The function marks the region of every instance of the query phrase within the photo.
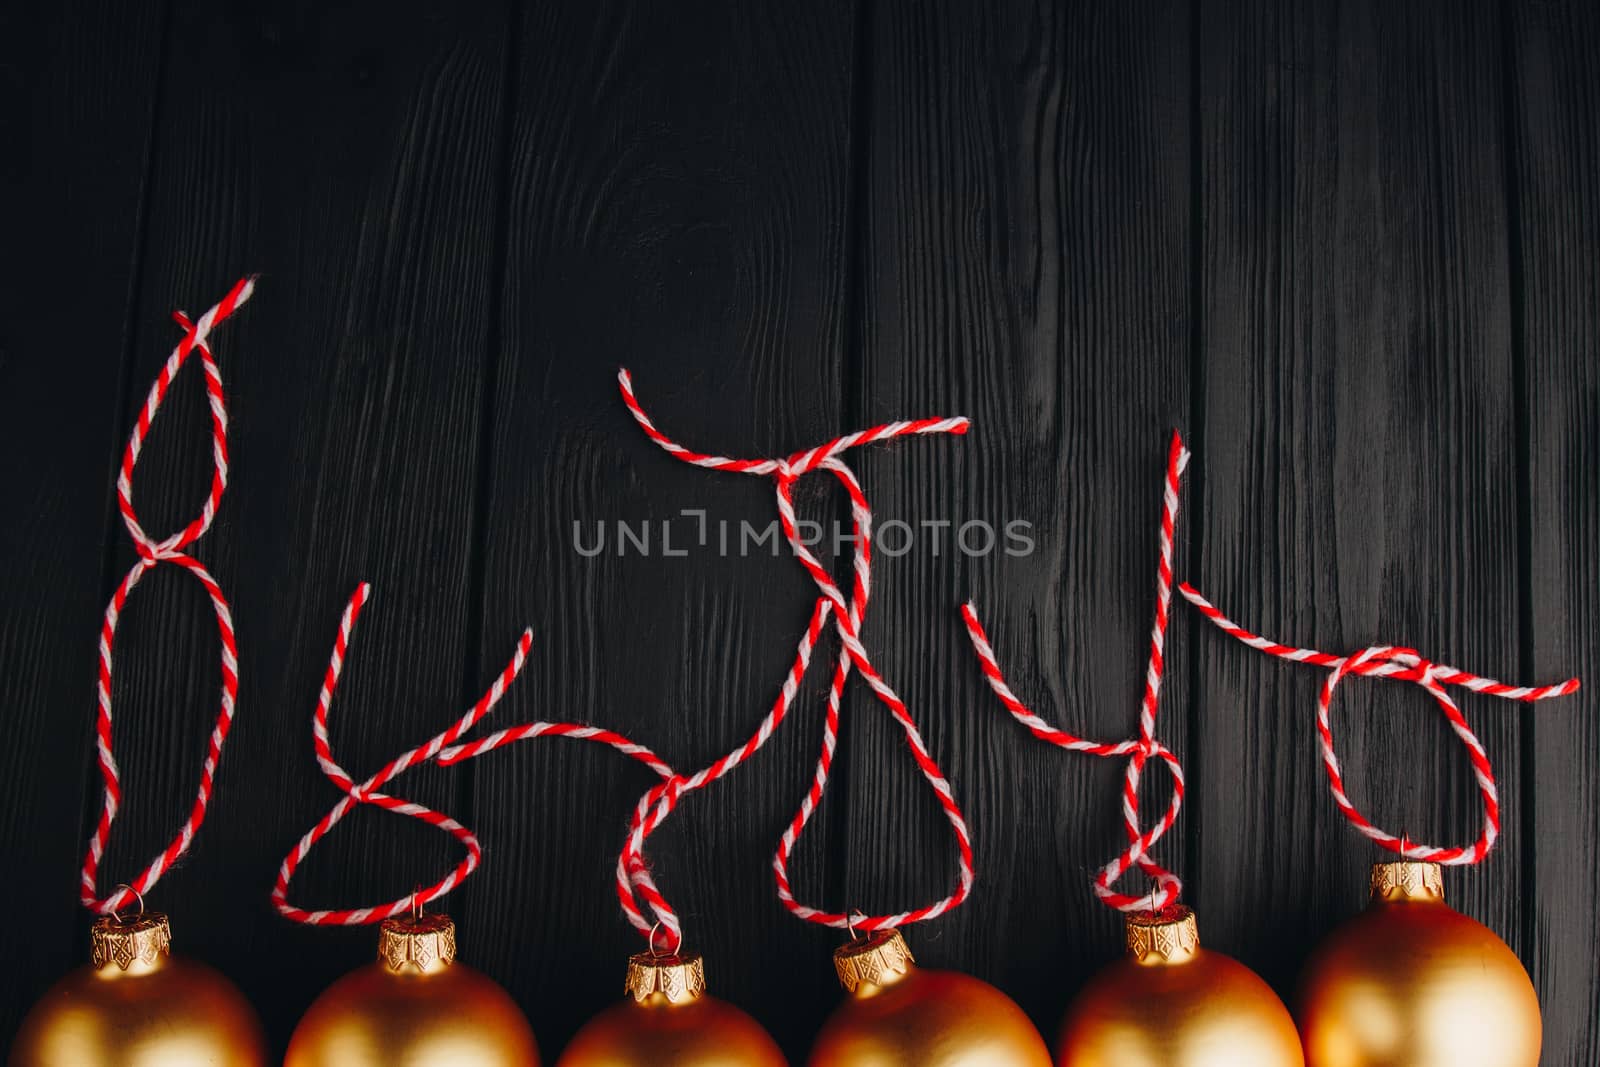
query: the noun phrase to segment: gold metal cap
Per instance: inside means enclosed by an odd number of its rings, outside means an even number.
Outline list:
[[[1400,901],[1444,901],[1442,869],[1439,864],[1430,862],[1400,861],[1374,864],[1371,873],[1371,895],[1373,901],[1395,902]]]
[[[99,971],[115,966],[118,971],[140,973],[151,969],[170,953],[171,934],[167,915],[151,912],[125,920],[112,916],[101,916],[91,926],[91,956],[93,967]]]
[[[379,931],[378,959],[391,973],[400,973],[410,967],[426,974],[445,968],[454,961],[456,954],[455,925],[447,916],[438,914],[422,914],[407,918],[395,918],[382,921]]]
[[[1125,932],[1128,952],[1136,963],[1155,966],[1185,963],[1194,958],[1200,947],[1197,922],[1191,909],[1178,905],[1172,905],[1158,911],[1130,913],[1125,916]]]
[[[850,941],[836,949],[833,956],[838,978],[846,992],[855,993],[863,985],[885,986],[891,984],[911,971],[916,962],[903,937],[897,929],[880,930],[863,939]]]
[[[700,955],[661,954],[646,952],[629,957],[624,992],[639,1004],[659,997],[674,1005],[691,1002],[705,993],[705,979],[703,959]]]

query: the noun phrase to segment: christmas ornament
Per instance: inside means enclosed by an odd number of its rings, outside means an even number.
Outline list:
[[[841,646],[829,689],[822,747],[808,793],[780,840],[773,863],[780,902],[794,915],[808,922],[870,935],[865,942],[840,949],[838,968],[852,994],[820,1036],[812,1063],[961,1065],[1049,1063],[1047,1050],[1025,1015],[996,989],[974,979],[944,972],[916,972],[896,927],[936,918],[961,904],[971,892],[973,877],[970,835],[952,789],[905,704],[878,671],[858,637],[870,594],[873,515],[858,478],[839,456],[849,448],[902,436],[967,432],[966,418],[930,419],[891,423],[852,433],[782,459],[735,459],[693,452],[662,434],[639,404],[627,371],[618,376],[624,403],[646,435],[675,458],[708,469],[775,478],[778,516],[786,541],[821,593],[802,652],[830,612]],[[900,728],[922,775],[934,791],[958,846],[958,882],[948,897],[908,912],[875,916],[834,913],[800,903],[793,893],[787,870],[796,843],[823,800],[836,750],[844,689],[852,672],[858,672]],[[794,484],[803,474],[821,471],[836,479],[850,498],[853,548],[851,593],[848,599],[799,534],[793,499]],[[791,696],[801,677],[792,670],[784,691]],[[859,981],[860,967],[885,981]],[[893,974],[873,961],[894,960]]]
[[[231,613],[226,597],[206,567],[186,552],[212,525],[227,483],[226,410],[220,371],[208,342],[210,332],[252,297],[254,281],[241,279],[218,304],[193,321],[180,312],[173,316],[184,332],[153,383],[124,451],[116,487],[118,508],[137,552],[137,560],[118,585],[104,614],[99,645],[97,756],[103,784],[101,812],[86,851],[81,875],[80,902],[99,916],[91,928],[92,963],[60,980],[28,1014],[11,1048],[12,1067],[116,1067],[148,1064],[250,1067],[267,1063],[259,1026],[247,1002],[227,980],[204,965],[170,955],[171,928],[165,915],[144,912],[143,897],[188,850],[205,821],[222,752],[234,717],[238,663]],[[217,621],[221,652],[219,709],[190,813],[171,842],[132,880],[102,899],[97,893],[99,867],[121,800],[121,771],[114,757],[112,701],[113,651],[118,623],[136,586],[148,572],[165,563],[189,572],[205,589]],[[212,419],[213,480],[199,516],[178,532],[158,541],[144,531],[134,509],[131,484],[144,441],[177,374],[195,352],[199,357]],[[138,916],[125,920],[118,913],[137,900]]]
[[[848,997],[826,1022],[817,1037],[808,1063],[816,1067],[1049,1067],[1049,1052],[1031,1022],[1017,1005],[993,986],[961,973],[918,968],[900,932],[883,930],[842,946],[834,953],[835,968]]]
[[[756,1021],[738,1009],[705,993],[704,964],[699,956],[648,952],[633,956],[628,963],[625,999],[589,1021],[574,1037],[558,1061],[557,1067],[787,1067],[778,1047]]]
[[[961,612],[987,682],[1008,711],[1040,739],[1064,749],[1104,757],[1128,757],[1122,792],[1123,822],[1129,846],[1098,871],[1091,885],[1103,902],[1124,913],[1128,956],[1097,973],[1069,1007],[1056,1050],[1056,1064],[1090,1067],[1301,1067],[1303,1059],[1290,1014],[1267,984],[1241,964],[1224,955],[1201,948],[1194,913],[1177,904],[1182,882],[1148,856],[1151,848],[1173,826],[1181,808],[1185,787],[1181,762],[1155,736],[1172,589],[1174,544],[1181,478],[1191,456],[1176,433],[1169,448],[1160,530],[1156,608],[1137,739],[1119,742],[1092,742],[1055,728],[1026,706],[1007,684],[972,602]],[[1174,788],[1166,812],[1150,831],[1140,829],[1139,784],[1144,768],[1153,758],[1168,767]],[[1126,895],[1113,887],[1135,865],[1155,882],[1145,896]]]
[[[384,920],[380,926],[377,960],[339,979],[318,997],[295,1028],[285,1059],[285,1067],[386,1067],[397,1064],[419,1067],[537,1067],[541,1059],[528,1021],[508,993],[487,977],[456,960],[455,925],[444,915],[428,914],[412,918]]]
[[[171,933],[166,915],[147,912],[125,921],[115,916],[101,916],[91,927],[92,963],[60,979],[29,1012],[14,1040],[9,1061],[12,1067],[137,1067],[149,1063],[185,1067],[264,1067],[268,1063],[258,1022],[248,1003],[229,981],[207,966],[170,955]]]
[[[1303,1063],[1299,1036],[1288,1012],[1271,988],[1253,972],[1228,956],[1201,947],[1195,917],[1188,908],[1175,905],[1159,911],[1126,915],[1127,956],[1098,972],[1072,1004],[1063,1023],[1055,1063],[1075,1067],[1297,1067]]]
[[[1580,687],[1577,679],[1540,687],[1514,686],[1429,661],[1413,649],[1376,644],[1347,657],[1281,644],[1243,629],[1186,583],[1180,590],[1208,621],[1247,645],[1280,658],[1331,668],[1319,694],[1317,721],[1321,757],[1336,805],[1357,831],[1404,861],[1374,868],[1372,907],[1332,935],[1310,964],[1301,1000],[1300,1021],[1309,1067],[1491,1067],[1532,1067],[1539,1061],[1540,1015],[1532,984],[1511,950],[1486,928],[1444,905],[1439,865],[1474,865],[1486,858],[1501,832],[1499,798],[1488,754],[1444,686],[1453,685],[1514,701],[1533,702],[1569,695]],[[1418,844],[1378,828],[1349,800],[1334,743],[1331,710],[1337,685],[1349,675],[1413,682],[1431,696],[1468,752],[1485,814],[1478,838],[1471,845],[1443,847]]]
[[[1449,907],[1444,900],[1441,868],[1437,863],[1397,862],[1373,867],[1371,902],[1367,910],[1331,933],[1309,961],[1303,981],[1298,1015],[1309,1067],[1537,1067],[1541,1045],[1541,1018],[1535,990],[1515,953],[1488,928]]]

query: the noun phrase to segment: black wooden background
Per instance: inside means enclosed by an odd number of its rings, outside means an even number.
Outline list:
[[[334,750],[359,776],[453,720],[532,625],[534,656],[496,720],[577,719],[618,727],[690,767],[740,740],[770,704],[814,593],[791,558],[578,554],[571,523],[771,519],[770,483],[688,469],[646,442],[615,396],[614,368],[626,362],[659,421],[688,443],[736,455],[779,455],[872,421],[963,412],[975,433],[879,448],[856,462],[882,521],[1032,521],[1035,554],[881,556],[866,641],[921,720],[972,819],[979,867],[973,902],[911,936],[924,962],[967,969],[1008,989],[1048,1030],[1078,983],[1117,951],[1116,919],[1090,897],[1088,872],[1117,847],[1115,767],[1033,744],[982,688],[955,607],[975,595],[1019,690],[1053,719],[1106,738],[1133,732],[1149,624],[1159,483],[1169,427],[1184,427],[1196,452],[1177,568],[1249,625],[1329,650],[1405,642],[1442,661],[1517,681],[1600,675],[1600,367],[1600,9],[1586,0],[1364,0],[751,4],[66,2],[0,13],[0,485],[1,840],[0,1033],[87,948],[75,881],[94,802],[92,678],[99,611],[133,554],[112,506],[114,462],[145,390],[176,336],[168,310],[201,311],[244,272],[261,272],[259,295],[216,342],[233,406],[233,486],[200,553],[233,597],[243,654],[239,714],[212,816],[192,855],[151,896],[174,916],[181,947],[235,977],[281,1043],[318,989],[372,952],[373,932],[294,928],[266,900],[280,856],[337,797],[312,760],[309,715],[341,606],[358,579],[376,586],[333,717]],[[1322,673],[1250,653],[1179,610],[1162,733],[1187,760],[1191,801],[1164,854],[1184,872],[1209,940],[1285,990],[1318,937],[1360,904],[1370,848],[1337,817],[1316,760],[1313,704]],[[631,934],[613,900],[609,868],[646,772],[596,748],[547,741],[462,768],[417,770],[397,790],[458,815],[486,841],[486,865],[450,902],[468,959],[514,991],[550,1052],[617,993]],[[1600,1056],[1600,730],[1592,690],[1535,710],[1464,696],[1501,778],[1506,834],[1488,864],[1448,876],[1452,900],[1506,937],[1533,973],[1546,1013],[1547,1064],[1593,1065]],[[808,778],[821,720],[819,669],[795,718],[758,762],[684,806],[653,852],[719,991],[757,1014],[796,1056],[837,996],[827,955],[838,937],[789,919],[772,896],[767,857]],[[215,705],[215,628],[194,582],[163,569],[138,590],[119,639],[118,744],[128,790],[102,884],[136,871],[186,811]],[[853,688],[835,789],[796,861],[802,894],[837,907],[898,908],[940,896],[954,873],[947,833],[886,714]],[[1415,839],[1466,841],[1480,818],[1468,763],[1417,689],[1356,681],[1339,705],[1354,799]],[[299,901],[341,907],[397,896],[456,862],[450,840],[410,821],[363,810],[314,855],[295,886]],[[141,464],[139,507],[153,530],[188,520],[209,478],[203,393],[189,369]],[[808,515],[843,515],[834,491],[806,482]]]

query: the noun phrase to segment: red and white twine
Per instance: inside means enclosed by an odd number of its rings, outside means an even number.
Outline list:
[[[649,750],[602,729],[569,727],[565,724],[533,723],[503,730],[474,741],[442,750],[438,762],[448,765],[472,759],[511,743],[557,733],[602,740],[644,763],[663,780],[639,799],[616,868],[616,891],[627,920],[638,930],[652,938],[651,948],[675,952],[683,944],[682,922],[654,882],[644,856],[645,840],[661,825],[684,797],[724,777],[762,748],[788,714],[831,606],[826,600],[820,599],[774,706],[749,739],[703,769],[684,778]],[[657,945],[654,935],[663,929],[671,937],[671,945]]]
[[[618,376],[623,401],[646,435],[679,460],[707,469],[775,477],[777,507],[784,536],[822,595],[779,703],[782,708],[796,689],[827,607],[842,644],[829,692],[822,747],[810,788],[780,841],[772,863],[779,897],[788,911],[807,921],[836,928],[869,931],[929,920],[960,904],[969,895],[973,881],[972,847],[966,823],[948,782],[903,701],[877,671],[858,636],[870,593],[872,514],[858,479],[839,457],[848,448],[905,436],[967,432],[967,418],[925,419],[884,424],[838,437],[814,448],[779,459],[737,459],[694,452],[662,434],[638,403],[629,373],[624,369]],[[958,845],[958,884],[949,895],[929,905],[895,914],[871,916],[830,912],[800,903],[794,897],[787,870],[793,850],[824,795],[836,753],[843,691],[852,670],[858,671],[900,727],[924,777],[935,793]],[[852,591],[848,601],[832,576],[800,538],[792,496],[794,483],[805,474],[823,470],[839,481],[850,497],[854,542]],[[653,890],[638,852],[642,845],[640,829],[660,822],[677,798],[666,782],[642,798],[619,875],[625,872],[649,902]],[[667,926],[664,914],[652,904],[652,908]]]
[[[344,666],[354,626],[370,595],[370,584],[363,583],[354,591],[345,609],[319,694],[313,720],[314,749],[323,774],[346,795],[296,844],[283,861],[270,896],[279,913],[292,920],[313,925],[362,925],[401,915],[448,894],[479,866],[483,852],[477,837],[456,819],[420,804],[378,791],[405,770],[432,761],[447,765],[511,740],[537,736],[565,737],[605,744],[660,771],[667,768],[648,750],[611,731],[570,723],[535,723],[452,748],[469,731],[493,710],[523,669],[532,640],[531,630],[522,632],[511,660],[481,697],[456,723],[419,746],[404,752],[359,784],[333,758],[328,734],[327,717]],[[309,910],[288,902],[288,888],[296,869],[314,847],[358,804],[368,804],[419,820],[451,835],[467,852],[462,861],[440,881],[388,903],[352,909]]]
[[[764,747],[789,712],[831,608],[830,602],[819,598],[773,708],[746,742],[701,770],[685,778],[671,776],[640,798],[617,866],[616,891],[625,914],[632,926],[650,936],[655,950],[653,923],[643,915],[638,903],[640,896],[662,927],[672,934],[674,953],[681,947],[683,935],[680,921],[652,879],[644,853],[645,840],[665,821],[683,797],[720,779]]]
[[[151,889],[189,849],[206,816],[221,753],[234,717],[238,683],[237,648],[229,603],[215,580],[202,564],[186,551],[210,528],[228,481],[227,420],[220,371],[207,341],[211,331],[251,298],[255,279],[246,277],[235,284],[219,303],[192,322],[182,311],[172,316],[184,332],[153,383],[126,445],[116,485],[118,508],[139,557],[120,582],[105,610],[99,643],[97,751],[103,786],[102,810],[88,844],[82,870],[80,898],[84,906],[100,914],[114,913]],[[120,772],[113,753],[112,711],[113,648],[117,626],[130,595],[144,575],[162,563],[169,563],[191,573],[207,592],[217,621],[220,647],[221,690],[219,712],[209,742],[196,798],[176,837],[130,882],[101,899],[97,889],[98,868],[121,800]],[[181,530],[159,541],[149,536],[139,522],[133,504],[133,476],[145,439],[174,379],[192,353],[198,351],[212,420],[213,480],[199,515]]]
[[[1174,754],[1154,737],[1165,658],[1165,639],[1172,595],[1174,542],[1181,477],[1191,456],[1175,432],[1169,450],[1160,527],[1156,606],[1137,739],[1109,743],[1086,740],[1050,725],[1027,706],[1007,684],[973,603],[967,602],[961,613],[987,683],[1010,713],[1040,739],[1067,750],[1103,757],[1129,757],[1123,783],[1122,816],[1129,845],[1095,874],[1092,887],[1103,902],[1121,911],[1155,911],[1177,902],[1182,888],[1179,878],[1152,860],[1147,853],[1174,824],[1181,808],[1185,787],[1182,765]],[[1166,764],[1174,786],[1167,810],[1149,831],[1140,830],[1138,789],[1143,768],[1152,757]],[[1154,889],[1142,896],[1127,895],[1112,887],[1134,865],[1155,881]]]
[[[1282,644],[1246,630],[1228,618],[1189,584],[1180,585],[1181,594],[1218,628],[1254,649],[1286,660],[1331,668],[1319,694],[1317,724],[1322,760],[1336,804],[1357,830],[1380,846],[1407,859],[1451,865],[1471,865],[1482,861],[1498,839],[1501,824],[1499,799],[1490,761],[1484,748],[1444,686],[1456,684],[1475,692],[1526,703],[1567,696],[1581,686],[1576,677],[1554,685],[1535,687],[1515,686],[1431,662],[1411,648],[1375,645],[1345,657]],[[1348,674],[1416,683],[1432,697],[1467,750],[1483,804],[1485,818],[1478,838],[1469,846],[1438,847],[1414,843],[1407,837],[1397,837],[1373,825],[1348,797],[1334,743],[1330,712],[1336,687]]]

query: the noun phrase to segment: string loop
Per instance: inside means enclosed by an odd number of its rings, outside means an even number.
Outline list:
[[[380,791],[388,782],[412,767],[432,762],[446,767],[516,741],[543,736],[562,737],[604,744],[670,777],[672,771],[647,748],[611,731],[574,723],[534,722],[463,743],[457,742],[494,709],[524,668],[532,640],[531,630],[523,630],[511,659],[479,700],[454,724],[422,744],[401,754],[359,784],[333,757],[328,732],[328,714],[345,663],[354,626],[372,591],[369,583],[361,583],[353,593],[343,613],[313,717],[313,739],[317,762],[326,777],[344,794],[336,805],[302,837],[282,862],[271,895],[275,908],[288,919],[311,925],[363,925],[406,914],[448,894],[477,869],[482,859],[482,846],[474,833],[450,816],[427,807]],[[288,891],[293,875],[315,845],[361,803],[417,819],[450,835],[465,849],[465,856],[442,880],[387,903],[352,909],[311,910],[289,903]]]
[[[313,714],[313,740],[316,759],[325,777],[344,794],[333,808],[302,837],[282,861],[271,894],[273,905],[286,919],[311,925],[362,925],[404,915],[449,893],[478,867],[483,852],[475,835],[454,818],[423,805],[381,792],[381,787],[411,767],[434,760],[445,746],[454,742],[491,711],[521,671],[533,638],[530,631],[523,631],[509,665],[496,677],[488,690],[455,724],[418,746],[404,752],[359,784],[333,757],[328,730],[329,711],[342,674],[355,625],[371,594],[371,585],[363,581],[352,594],[344,610]],[[464,848],[466,855],[443,879],[386,903],[349,909],[307,910],[288,902],[288,889],[293,876],[312,848],[356,807],[365,804],[417,819],[450,835]]]
[[[1189,584],[1183,582],[1179,591],[1207,620],[1227,634],[1256,650],[1293,662],[1302,662],[1331,669],[1319,693],[1317,723],[1322,761],[1336,805],[1352,826],[1379,846],[1406,859],[1450,865],[1472,865],[1484,860],[1501,833],[1499,798],[1489,756],[1459,708],[1444,687],[1457,684],[1473,691],[1521,702],[1536,702],[1570,695],[1581,686],[1577,677],[1552,685],[1533,687],[1515,686],[1429,661],[1413,648],[1374,645],[1346,657],[1280,643],[1250,632],[1231,620]],[[1415,683],[1432,697],[1467,751],[1482,802],[1483,820],[1479,835],[1471,845],[1443,847],[1418,844],[1403,834],[1399,838],[1372,824],[1347,796],[1341,764],[1335,748],[1330,711],[1337,685],[1349,675]]]
[[[184,332],[151,386],[125,447],[116,484],[117,507],[139,557],[117,586],[103,614],[98,653],[96,745],[103,790],[100,814],[87,846],[80,879],[80,902],[100,915],[112,915],[126,907],[130,897],[143,897],[188,850],[204,821],[214,789],[216,770],[234,717],[238,683],[237,648],[230,606],[223,592],[205,566],[184,551],[210,529],[228,481],[227,418],[220,371],[208,343],[209,333],[249,300],[255,287],[253,278],[240,279],[218,303],[193,322],[180,311],[173,316]],[[131,882],[117,887],[104,899],[97,894],[98,869],[121,801],[120,769],[114,757],[112,699],[113,651],[118,624],[131,594],[143,577],[161,563],[169,563],[193,575],[209,598],[218,627],[221,687],[218,712],[203,763],[196,798],[175,837]],[[199,356],[211,418],[213,469],[212,484],[198,516],[178,532],[159,540],[150,537],[140,525],[133,505],[133,475],[146,438],[176,376],[195,351]]]

